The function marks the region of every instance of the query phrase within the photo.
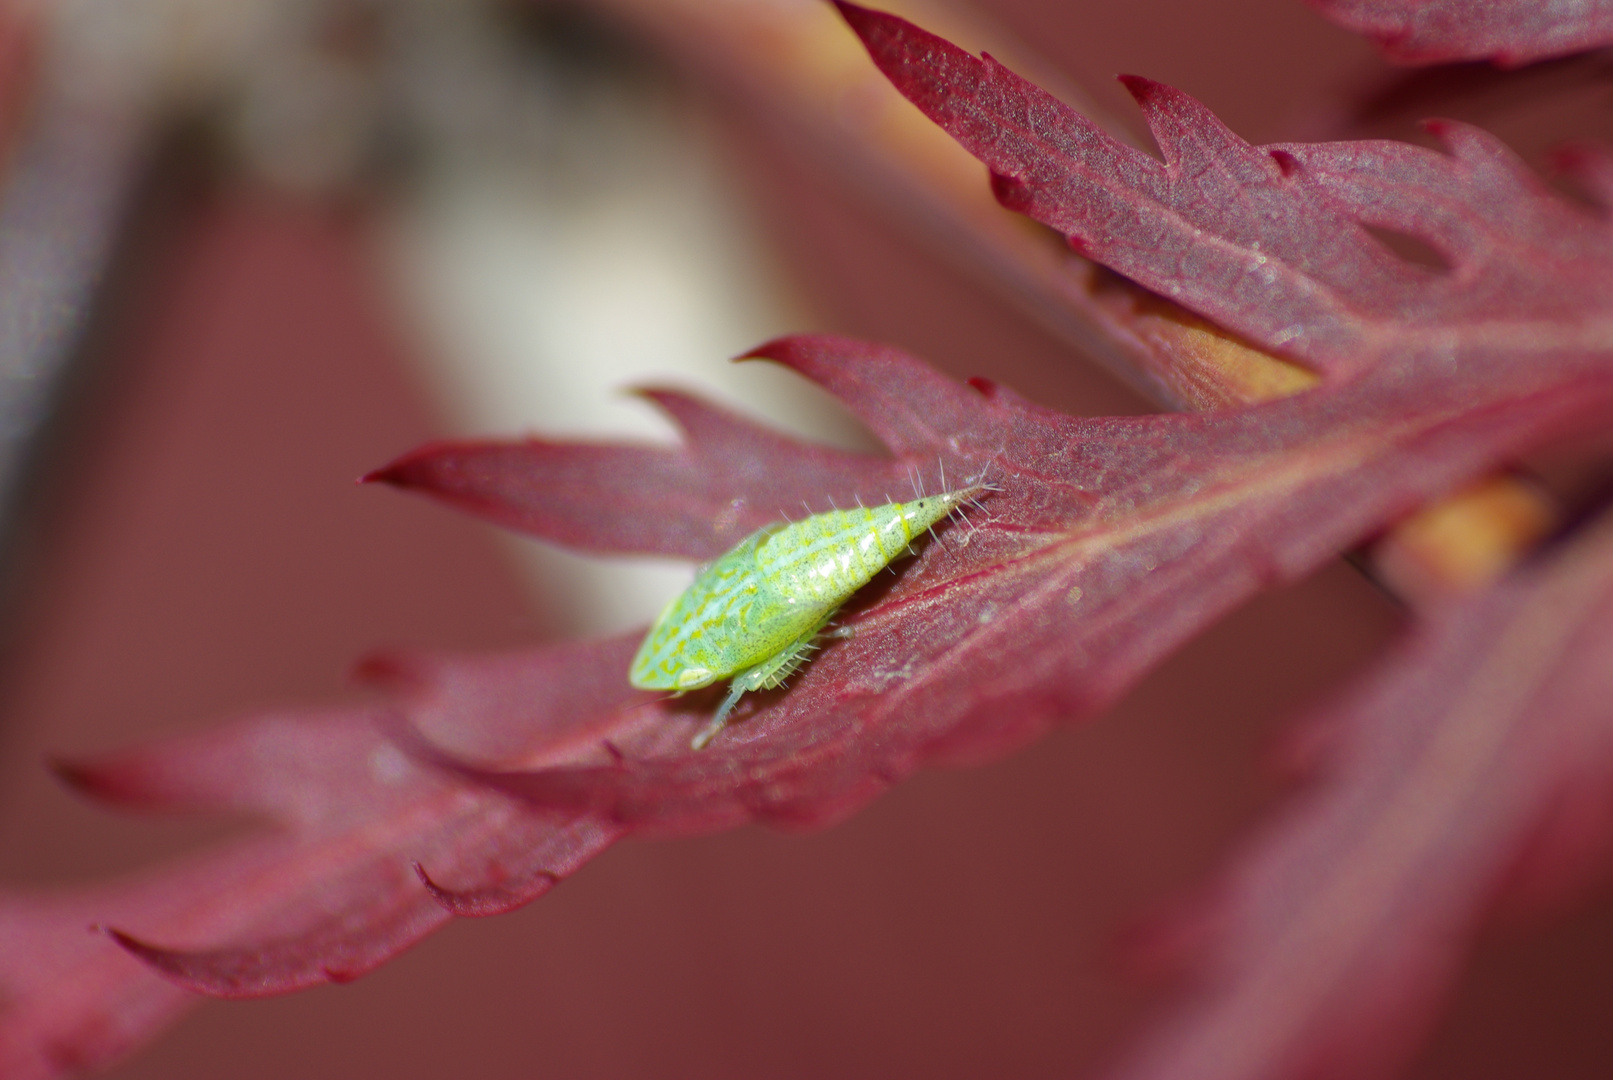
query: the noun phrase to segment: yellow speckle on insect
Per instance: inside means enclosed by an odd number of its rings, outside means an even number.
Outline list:
[[[898,556],[911,552],[915,538],[946,518],[965,501],[990,488],[979,483],[915,500],[815,514],[797,523],[766,525],[708,566],[662,613],[631,662],[630,681],[637,688],[685,692],[731,677],[730,690],[710,725],[692,741],[696,750],[703,747],[720,731],[743,692],[778,687],[807,660],[818,634],[846,600]]]
[[[709,684],[713,679],[712,673],[709,669],[698,667],[684,669],[677,675],[676,685],[679,690],[685,690],[697,688]]]

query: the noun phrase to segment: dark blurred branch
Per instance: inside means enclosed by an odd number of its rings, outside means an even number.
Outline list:
[[[14,541],[19,509],[37,459],[41,432],[56,410],[126,212],[139,181],[151,141],[151,121],[135,95],[116,80],[87,79],[71,65],[58,62],[43,70],[0,191],[0,537],[9,545]]]

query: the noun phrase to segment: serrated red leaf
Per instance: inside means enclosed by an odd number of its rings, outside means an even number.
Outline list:
[[[899,18],[840,2],[839,6],[878,64],[904,94],[992,169],[1000,200],[1067,235],[1083,253],[1257,343],[1335,376],[1409,362],[1476,368],[1493,364],[1560,375],[1564,366],[1603,362],[1611,336],[1606,286],[1613,281],[1613,230],[1606,217],[1558,198],[1497,140],[1472,127],[1448,122],[1432,125],[1447,153],[1386,141],[1250,146],[1184,93],[1139,78],[1123,79],[1142,108],[1165,161],[1120,144],[1068,106],[984,56],[978,58]],[[1401,260],[1363,226],[1413,234],[1451,263],[1447,273]]]
[[[1382,381],[1370,375],[1328,391],[1227,414],[1078,420],[1041,410],[996,387],[984,392],[947,381],[898,351],[827,336],[782,339],[757,351],[825,385],[891,446],[900,470],[988,477],[1000,488],[972,523],[951,528],[872,605],[846,618],[856,638],[830,645],[784,692],[742,707],[739,723],[706,752],[687,753],[682,742],[705,721],[711,702],[634,705],[663,719],[614,743],[622,758],[590,767],[467,770],[469,775],[538,803],[593,812],[645,832],[685,834],[759,818],[784,826],[818,825],[839,819],[924,763],[979,761],[1017,747],[1058,722],[1086,716],[1105,706],[1180,642],[1256,591],[1297,576],[1443,489],[1543,438],[1608,415],[1613,378],[1589,366],[1522,399],[1480,382],[1429,374],[1421,400],[1407,399],[1405,375]],[[558,539],[578,524],[517,501],[542,485],[529,479],[508,495],[533,531]],[[634,448],[621,456],[612,485],[627,513],[638,476],[661,474]],[[874,461],[866,483],[841,490],[842,497],[877,498],[894,469]],[[414,461],[422,476],[454,477],[431,464],[432,454],[454,459],[461,450],[443,445]],[[554,451],[545,445],[531,450],[527,476],[539,476]],[[674,538],[694,532],[697,522],[670,524]],[[768,463],[775,475],[790,477],[790,460]],[[741,487],[727,494],[748,506],[757,501]],[[677,461],[692,451],[671,447],[661,453]],[[482,485],[479,498],[498,499],[495,486]]]
[[[272,818],[285,832],[257,844],[273,854],[250,862],[245,871],[226,873],[215,867],[206,893],[181,902],[163,898],[176,912],[153,913],[143,901],[104,912],[101,918],[121,943],[184,987],[227,997],[259,996],[360,975],[439,926],[449,913],[420,882],[417,863],[446,896],[466,895],[468,906],[486,906],[485,891],[498,888],[530,901],[613,840],[614,829],[537,811],[490,791],[474,788],[408,758],[386,734],[397,722],[390,713],[362,712],[269,716],[72,767],[71,779],[81,790],[105,801],[172,811],[244,811]],[[250,941],[247,949],[228,946],[230,939]]]
[[[1311,4],[1334,22],[1372,38],[1390,58],[1410,65],[1485,58],[1507,66],[1613,44],[1613,4],[1605,0],[1310,0]]]
[[[111,1063],[184,1008],[188,995],[155,979],[151,968],[187,989],[225,997],[259,996],[359,976],[457,915],[490,915],[532,901],[612,842],[621,830],[597,819],[547,812],[414,761],[390,738],[401,722],[391,710],[354,710],[271,715],[61,768],[64,777],[87,794],[110,803],[168,812],[244,812],[271,820],[276,831],[127,882],[75,892],[0,895],[0,1076],[45,1079]],[[443,704],[484,721],[475,731],[482,741],[454,743],[465,751],[494,748],[519,756],[520,747],[492,720],[514,701],[496,692],[530,692],[522,723],[562,754],[570,734],[597,752],[600,735],[589,726],[627,698],[640,696],[615,677],[600,685],[576,676],[591,665],[613,674],[631,652],[631,641],[549,648],[538,655],[465,659],[398,656],[372,661],[371,672],[392,677],[425,729]],[[517,673],[510,679],[487,678],[505,669]]]
[[[829,648],[788,691],[776,694],[703,754],[686,750],[688,737],[708,720],[709,700],[660,701],[630,690],[623,677],[632,639],[476,659],[376,658],[363,669],[400,691],[412,728],[458,769],[458,779],[408,761],[376,726],[386,714],[274,717],[72,768],[74,782],[105,799],[157,808],[264,812],[292,830],[242,872],[214,867],[207,899],[157,905],[160,886],[101,909],[133,951],[183,986],[232,997],[269,993],[360,974],[438,925],[446,915],[501,911],[538,895],[624,830],[688,834],[759,818],[784,826],[820,825],[844,816],[925,761],[978,761],[1103,705],[1181,639],[1260,587],[1298,575],[1405,505],[1607,401],[1578,385],[1520,403],[1465,401],[1384,421],[1365,407],[1356,421],[1339,394],[1310,396],[1236,414],[1077,421],[1025,404],[1003,389],[956,385],[896,351],[832,338],[795,338],[762,350],[837,392],[917,468],[939,457],[957,475],[984,468],[1000,486],[985,514],[932,547],[873,605],[850,618],[858,636]],[[615,465],[626,475],[643,468],[642,450],[628,450]],[[890,479],[892,463],[871,460],[875,483]]]
[[[1267,1080],[1378,1075],[1405,1061],[1460,965],[1465,946],[1500,895],[1524,892],[1532,905],[1559,900],[1605,870],[1613,827],[1613,528],[1604,523],[1597,535],[1475,600],[1445,611],[1411,637],[1367,683],[1318,721],[1328,732],[1326,756],[1317,782],[1233,862],[1202,909],[1186,914],[1206,955],[1200,979],[1179,1012],[1155,1029],[1131,1060],[1111,1075],[1128,1079]]]
[[[904,491],[911,479],[892,463],[810,444],[763,429],[713,405],[675,390],[650,389],[639,392],[675,421],[684,439],[678,450],[551,442],[533,439],[517,444],[491,442],[426,445],[363,478],[364,482],[383,482],[428,493],[458,508],[515,529],[597,552],[655,552],[704,560],[715,558],[761,525],[802,511],[803,501],[846,496],[883,469],[888,490]]]

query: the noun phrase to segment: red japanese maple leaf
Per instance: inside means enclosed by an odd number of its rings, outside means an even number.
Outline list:
[[[30,1077],[107,1060],[142,1036],[174,999],[137,1016],[120,1009],[150,975],[81,927],[89,919],[115,928],[116,941],[181,986],[242,997],[357,976],[456,914],[489,914],[531,900],[620,836],[703,832],[751,820],[810,827],[838,820],[923,764],[983,761],[1105,707],[1180,642],[1261,589],[1296,578],[1430,499],[1545,442],[1604,425],[1613,414],[1612,249],[1606,216],[1555,196],[1494,140],[1469,127],[1439,126],[1448,154],[1391,143],[1249,146],[1182,93],[1130,79],[1165,160],[1125,147],[1036,87],[896,18],[841,4],[882,71],[991,168],[1000,199],[1065,233],[1084,253],[1258,345],[1322,372],[1320,388],[1269,405],[1190,416],[1074,420],[984,382],[957,385],[897,350],[829,337],[784,338],[756,350],[830,389],[886,444],[883,458],[806,446],[678,393],[651,393],[684,430],[678,447],[476,442],[427,447],[373,474],[546,538],[591,550],[712,557],[805,499],[811,509],[903,491],[913,475],[988,478],[998,491],[844,617],[853,637],[832,644],[785,690],[751,698],[709,751],[687,749],[714,702],[701,695],[667,701],[628,688],[631,638],[483,658],[378,657],[365,670],[395,688],[396,709],[273,716],[67,768],[68,778],[99,798],[164,808],[257,810],[282,826],[268,837],[120,888],[0,907],[0,939],[28,945],[0,953],[0,1070]],[[1507,863],[1559,794],[1602,774],[1606,749],[1586,672],[1601,601],[1561,624],[1561,648],[1528,670],[1535,686],[1562,675],[1573,753],[1534,757],[1488,820],[1446,828],[1513,759],[1495,751],[1473,757],[1463,785],[1435,806],[1420,762],[1472,713],[1448,692],[1507,637],[1500,628],[1555,578],[1550,571],[1449,625],[1407,663],[1425,683],[1388,673],[1366,704],[1339,710],[1339,769],[1335,783],[1231,872],[1220,982],[1140,1057],[1139,1074],[1185,1076],[1225,1059],[1229,1075],[1294,1076],[1316,1063],[1294,1047],[1325,1046],[1341,1071],[1397,1051],[1374,1002],[1426,1005]],[[1385,914],[1427,898],[1430,915],[1396,940],[1444,934],[1445,952],[1398,965],[1375,961]],[[1355,875],[1377,875],[1383,900],[1340,942],[1308,939]],[[1297,941],[1329,963],[1323,978],[1264,1010]],[[1494,716],[1497,739],[1526,738],[1556,699],[1523,694]],[[1417,234],[1449,262],[1445,272],[1402,262],[1363,226]],[[1415,866],[1371,839],[1406,819],[1425,829]],[[1596,546],[1567,572],[1588,597],[1606,560]],[[1381,732],[1379,704],[1392,704],[1404,722]]]

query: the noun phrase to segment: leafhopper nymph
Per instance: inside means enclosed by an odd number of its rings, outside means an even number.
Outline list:
[[[897,557],[912,552],[912,541],[989,486],[977,483],[952,491],[879,506],[831,510],[796,522],[765,525],[704,569],[692,584],[662,612],[633,660],[629,679],[634,687],[686,692],[732,677],[729,692],[710,723],[690,744],[702,750],[723,726],[744,692],[778,687],[808,659],[816,638],[843,603]]]

